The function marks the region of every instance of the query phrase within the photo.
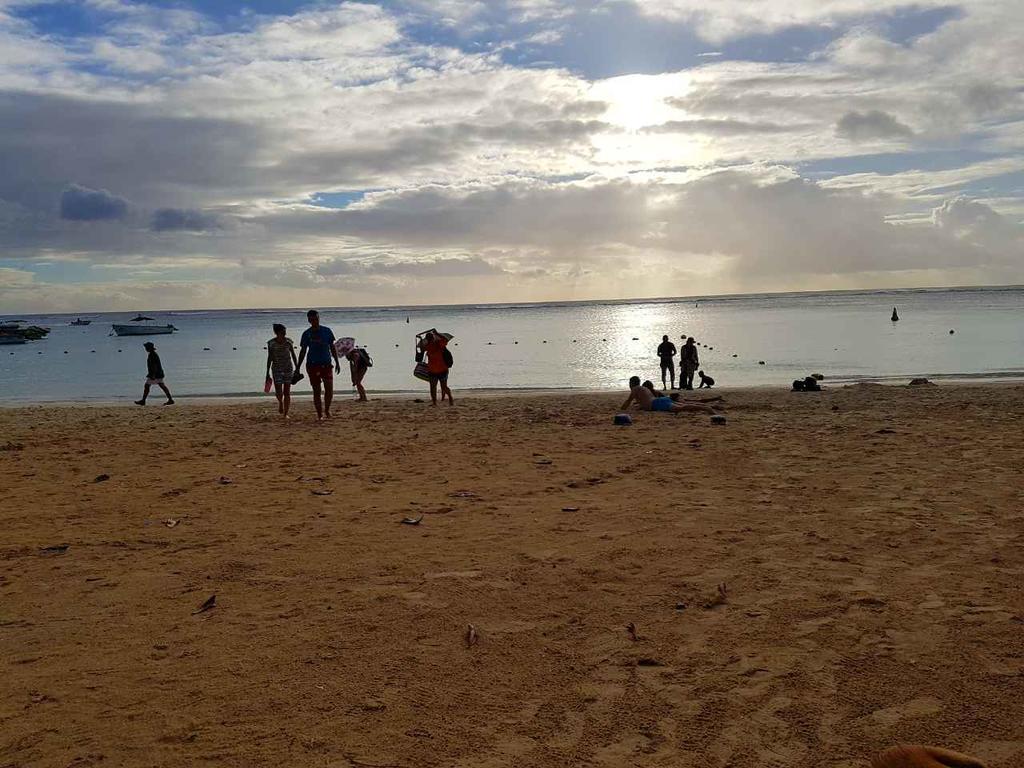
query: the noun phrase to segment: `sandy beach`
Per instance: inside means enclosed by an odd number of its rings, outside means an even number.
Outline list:
[[[454,410],[397,398],[357,405],[342,397],[333,422],[316,425],[309,402],[296,402],[292,423],[280,424],[273,403],[128,407],[40,407],[0,410],[0,766],[329,766],[333,768],[555,766],[636,766],[865,768],[871,755],[896,742],[926,742],[966,751],[999,768],[1024,766],[1024,386],[856,387],[807,393],[723,391],[728,423],[717,427],[703,417],[636,414],[632,428],[611,425],[624,394],[462,398]]]

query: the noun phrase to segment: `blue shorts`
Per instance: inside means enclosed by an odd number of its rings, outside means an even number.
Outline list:
[[[439,382],[447,383],[449,372],[445,371],[442,373],[437,373],[429,372],[429,380],[436,383]]]
[[[653,400],[651,406],[652,411],[668,412],[672,411],[673,401],[668,397],[660,397]]]

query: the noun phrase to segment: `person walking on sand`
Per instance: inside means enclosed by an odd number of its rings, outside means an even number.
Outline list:
[[[715,409],[704,405],[679,403],[666,396],[655,397],[655,392],[651,389],[642,385],[639,376],[633,376],[629,381],[630,394],[619,410],[626,411],[634,401],[645,411],[663,412],[675,414],[685,412],[715,414]]]
[[[362,402],[367,401],[366,392],[362,382],[368,370],[372,365],[372,360],[366,350],[362,348],[354,348],[345,355],[350,364],[351,377],[352,383],[358,393],[357,401]]]
[[[293,341],[286,337],[286,329],[285,325],[274,323],[273,328],[275,336],[267,342],[267,377],[272,380],[279,407],[279,412],[284,419],[288,419],[291,398],[290,394],[294,372],[298,366]]]
[[[313,392],[314,402],[318,420],[331,418],[330,410],[333,398],[333,376],[335,372],[340,373],[340,361],[334,345],[335,337],[331,329],[320,324],[319,313],[312,309],[306,314],[310,327],[304,331],[300,339],[301,352],[295,367],[300,368],[306,359],[306,369]]]
[[[657,349],[657,353],[660,359],[660,365],[663,390],[669,387],[675,389],[675,376],[674,363],[673,359],[677,353],[675,345],[670,342],[668,335],[663,335],[663,340]],[[668,383],[666,385],[666,374]]]
[[[448,378],[452,360],[447,348],[448,340],[434,328],[425,334],[420,344],[420,350],[426,353],[432,404],[437,406],[437,389],[440,384],[442,403],[447,396],[450,406],[455,404],[448,383]]]
[[[134,402],[138,405],[145,406],[152,386],[156,384],[166,395],[167,399],[164,405],[172,405],[174,401],[168,388],[164,382],[165,376],[160,358],[156,352],[155,345],[151,342],[145,342],[143,346],[148,351],[147,362],[147,372],[142,399]]]
[[[680,375],[680,389],[687,390],[693,390],[693,378],[700,365],[698,351],[696,346],[694,337],[688,337],[680,353],[681,368]]]

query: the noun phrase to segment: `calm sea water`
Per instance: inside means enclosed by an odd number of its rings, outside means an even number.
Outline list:
[[[1024,377],[1024,288],[970,289],[803,294],[564,304],[368,309],[321,309],[322,321],[339,336],[352,336],[372,353],[375,363],[365,382],[371,391],[420,391],[426,387],[412,377],[414,333],[432,327],[454,334],[452,389],[511,388],[622,388],[633,372],[661,383],[655,349],[666,333],[678,347],[684,332],[697,338],[703,367],[721,386],[788,385],[794,378],[821,372],[830,381],[906,379],[913,376],[972,378]],[[18,318],[53,329],[47,340],[16,347],[0,347],[0,401],[101,400],[138,397],[145,372],[144,337],[111,337],[111,322],[125,322],[136,313],[84,314],[94,322],[88,327],[69,326],[74,315],[33,315]],[[273,322],[284,322],[296,343],[306,324],[303,310],[232,310],[148,313],[181,329],[178,334],[154,337],[174,396],[262,393],[266,344]],[[344,368],[335,390],[348,391],[348,372]],[[893,305],[899,306],[900,323],[889,320]]]

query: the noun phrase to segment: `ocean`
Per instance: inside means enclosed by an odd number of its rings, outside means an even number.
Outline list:
[[[320,308],[322,321],[339,336],[352,336],[375,360],[365,382],[369,392],[421,392],[427,386],[412,377],[415,333],[432,327],[453,334],[452,390],[579,388],[621,390],[632,373],[661,383],[656,349],[664,333],[679,347],[683,333],[697,338],[703,369],[725,387],[771,385],[788,386],[793,379],[820,372],[828,383],[858,381],[904,381],[920,375],[934,380],[1024,378],[1024,288],[971,288],[812,293],[566,303],[390,308]],[[125,323],[134,313],[88,313],[89,327],[70,326],[76,315],[21,315],[15,318],[53,329],[47,339],[18,346],[0,346],[0,401],[8,403],[137,399],[146,370],[145,338],[111,336],[111,323]],[[177,334],[154,337],[174,397],[262,395],[266,354],[264,347],[274,322],[283,322],[296,343],[305,327],[305,308],[152,312],[144,313],[180,329]],[[344,394],[350,390],[346,367],[334,388]],[[899,308],[900,322],[889,319],[894,305]],[[298,393],[308,392],[308,382],[300,383]]]

